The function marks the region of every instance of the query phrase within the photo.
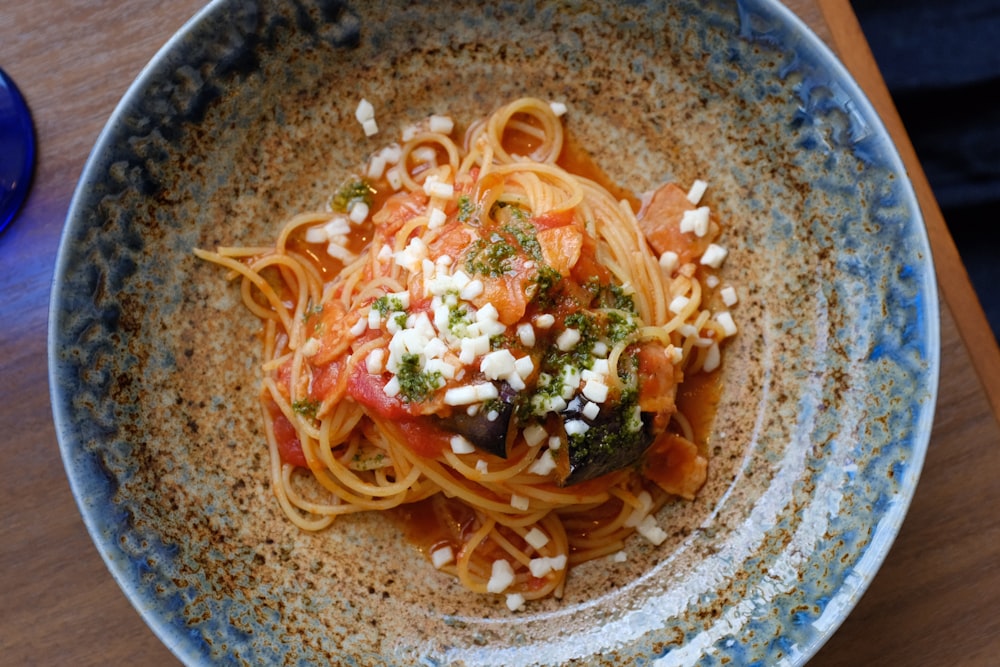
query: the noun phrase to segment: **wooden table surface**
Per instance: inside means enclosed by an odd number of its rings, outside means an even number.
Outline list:
[[[32,191],[21,214],[0,237],[0,622],[0,665],[178,665],[177,661],[144,624],[110,576],[84,528],[63,471],[51,417],[46,368],[47,303],[58,242],[76,181],[102,127],[135,76],[176,30],[203,5],[200,0],[89,0],[36,0],[32,2],[4,2],[0,10],[0,67],[16,80],[34,114],[40,155]],[[879,574],[852,614],[810,665],[988,665],[1000,660],[1000,356],[959,257],[847,0],[789,0],[787,4],[833,47],[866,90],[895,137],[921,201],[933,248],[942,299],[942,355],[940,392],[934,428],[922,477],[905,523]]]

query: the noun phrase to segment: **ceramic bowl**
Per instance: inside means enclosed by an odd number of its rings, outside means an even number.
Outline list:
[[[871,581],[899,528],[916,485],[928,439],[938,383],[938,305],[926,232],[902,164],[872,107],[830,52],[787,10],[772,0],[644,2],[435,3],[217,0],[200,12],[169,42],[135,81],[98,140],[75,195],[61,244],[51,304],[50,361],[54,416],[67,474],[88,530],[126,596],[165,644],[187,665],[438,665],[803,664],[834,632]],[[738,287],[738,335],[726,349],[721,401],[712,431],[709,480],[695,502],[669,504],[658,517],[670,535],[658,549],[636,537],[625,562],[593,561],[573,570],[564,596],[511,614],[501,601],[469,594],[426,562],[383,515],[352,516],[319,533],[303,533],[285,520],[269,489],[267,454],[255,404],[259,374],[258,327],[218,268],[195,259],[192,247],[270,243],[288,215],[322,204],[350,169],[409,124],[436,112],[469,121],[522,94],[567,103],[566,126],[614,181],[638,193],[666,181],[709,181],[708,202],[727,223],[724,280]],[[381,135],[367,140],[353,114],[362,96],[375,104]]]

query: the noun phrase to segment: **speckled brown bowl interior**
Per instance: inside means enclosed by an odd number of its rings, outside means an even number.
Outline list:
[[[53,294],[50,351],[55,418],[67,472],[89,530],[124,592],[165,643],[187,664],[646,664],[802,664],[836,628],[874,575],[904,515],[922,464],[937,387],[937,295],[923,223],[897,155],[868,103],[823,45],[773,1],[638,3],[549,2],[485,4],[440,3],[243,2],[220,0],[209,5],[170,42],[136,81],[98,142],[74,201],[61,248]],[[708,180],[707,202],[727,221],[725,280],[737,286],[739,335],[726,350],[722,400],[713,430],[709,481],[694,503],[671,503],[659,516],[670,537],[657,549],[639,538],[629,543],[627,562],[595,561],[573,570],[563,600],[547,600],[515,615],[500,600],[470,594],[425,561],[384,515],[350,516],[319,533],[302,533],[285,519],[270,491],[267,454],[256,406],[259,358],[258,326],[218,268],[196,260],[192,247],[269,244],[288,215],[321,205],[350,170],[416,120],[440,112],[468,122],[523,94],[567,103],[566,126],[614,181],[638,193],[668,181]],[[360,97],[374,102],[381,132],[367,139],[353,116]]]

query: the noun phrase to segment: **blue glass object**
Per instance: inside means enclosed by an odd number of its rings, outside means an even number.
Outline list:
[[[30,184],[35,158],[35,137],[31,117],[23,98],[13,82],[4,71],[0,69],[0,232],[12,220],[24,201]]]

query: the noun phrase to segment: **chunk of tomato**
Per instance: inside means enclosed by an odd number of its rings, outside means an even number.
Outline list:
[[[368,372],[364,364],[356,364],[348,380],[347,393],[353,399],[379,417],[390,420],[396,420],[410,418],[411,414],[406,405],[397,397],[389,397],[384,390],[386,381],[382,375],[374,375]]]
[[[307,468],[308,464],[296,430],[292,424],[273,401],[268,401],[268,410],[272,420],[273,432],[281,461],[290,465]]]

